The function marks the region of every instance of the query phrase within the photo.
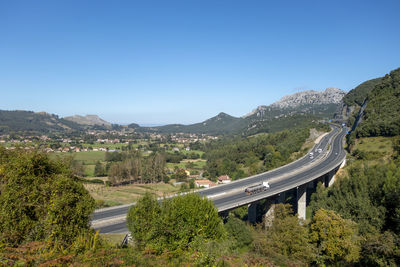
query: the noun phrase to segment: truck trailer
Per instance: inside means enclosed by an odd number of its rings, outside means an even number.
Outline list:
[[[257,193],[263,192],[270,188],[270,186],[268,182],[263,182],[263,183],[255,185],[248,187],[245,189],[245,193],[248,195],[251,195]]]

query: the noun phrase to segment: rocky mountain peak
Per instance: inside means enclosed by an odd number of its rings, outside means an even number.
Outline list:
[[[342,100],[346,93],[344,91],[337,88],[328,88],[323,91],[316,91],[312,90],[300,92],[282,97],[280,100],[272,104],[271,107],[278,108],[295,108],[302,105],[312,105],[317,104],[315,105],[332,104],[339,104],[341,100]]]
[[[251,112],[243,116],[242,118],[245,118],[250,117],[254,115],[258,117],[260,117],[264,115],[265,111],[269,110],[268,109],[268,106],[262,105],[260,106],[259,106]]]
[[[79,124],[84,125],[92,125],[90,126],[97,125],[110,127],[111,125],[112,124],[102,119],[97,115],[89,115],[83,116],[79,115],[75,115],[73,116],[66,117],[63,119],[67,120],[72,121]]]

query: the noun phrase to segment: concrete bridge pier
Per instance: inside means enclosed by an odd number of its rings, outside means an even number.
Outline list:
[[[268,225],[272,224],[272,222],[274,214],[274,208],[276,203],[278,203],[278,198],[276,197],[271,197],[252,203],[248,205],[248,221],[251,223],[255,223],[261,219]],[[263,215],[265,216],[260,216]]]
[[[337,172],[340,167],[338,167],[332,170],[328,173],[325,175],[324,179],[324,183],[326,187],[329,187],[333,185],[335,181],[335,177]]]
[[[257,218],[257,202],[254,202],[248,205],[248,221],[251,223],[255,223]]]
[[[272,224],[274,217],[275,204],[278,204],[279,202],[279,197],[277,198],[268,198],[265,204],[266,212],[263,219],[265,227],[269,227],[273,225]]]
[[[304,184],[297,187],[297,209],[298,217],[305,220],[306,218],[306,208],[307,192],[307,188],[308,184]]]

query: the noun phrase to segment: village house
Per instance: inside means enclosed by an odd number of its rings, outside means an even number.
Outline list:
[[[223,176],[219,176],[218,179],[218,183],[221,184],[226,184],[231,182],[231,178],[227,175],[221,175]]]
[[[194,182],[196,186],[196,187],[200,187],[209,188],[213,186],[215,186],[215,184],[209,180],[208,179],[205,179],[201,180],[195,180]]]

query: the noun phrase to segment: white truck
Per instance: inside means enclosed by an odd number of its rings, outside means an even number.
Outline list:
[[[245,192],[247,195],[251,195],[257,193],[263,192],[270,188],[270,186],[268,182],[263,182],[260,184],[254,185],[246,188],[245,191]]]

